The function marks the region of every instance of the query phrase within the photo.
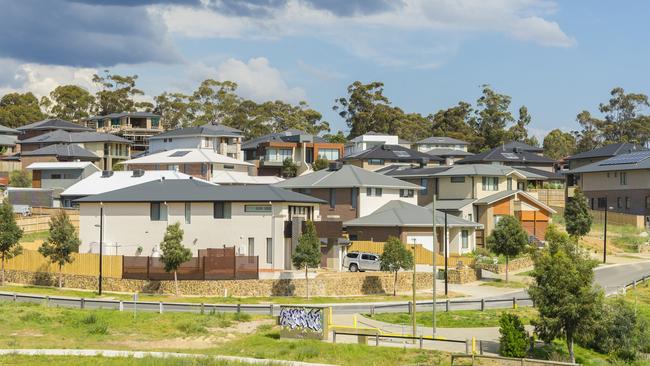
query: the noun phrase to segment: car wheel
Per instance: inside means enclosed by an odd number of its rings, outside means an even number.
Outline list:
[[[358,270],[358,265],[353,263],[354,264],[350,264],[349,269],[350,272],[357,272]]]

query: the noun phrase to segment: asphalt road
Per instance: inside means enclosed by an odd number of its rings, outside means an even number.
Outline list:
[[[212,312],[235,312],[239,311],[254,314],[279,314],[280,306],[267,304],[241,305],[205,304],[201,310],[201,304],[177,303],[166,303],[144,302],[123,301],[105,300],[84,299],[69,297],[51,297],[47,298],[39,295],[15,294],[7,292],[0,292],[0,300],[10,301],[48,303],[49,306],[56,306],[92,309],[120,309],[132,312],[144,311],[155,312]],[[600,266],[595,271],[595,283],[604,289],[607,295],[620,291],[622,287],[640,279],[645,276],[650,276],[650,261],[629,264]],[[438,301],[436,309],[441,311],[450,310],[472,310],[513,307],[515,303],[519,306],[528,306],[533,305],[524,289],[505,295],[468,299],[461,299],[446,301]],[[348,303],[326,304],[332,307],[335,314],[406,312],[410,309],[408,303],[400,302],[383,302],[381,303]],[[432,301],[419,301],[417,305],[417,311],[426,311],[432,309]]]

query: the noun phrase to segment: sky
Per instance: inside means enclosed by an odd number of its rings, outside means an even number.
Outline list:
[[[527,0],[29,0],[0,0],[0,95],[12,91],[30,91],[41,97],[59,85],[76,84],[95,92],[92,75],[109,69],[112,73],[138,75],[138,85],[149,99],[165,91],[191,92],[206,78],[237,81],[240,95],[257,101],[280,100],[295,103],[303,100],[322,113],[334,131],[349,131],[344,121],[332,109],[334,99],[346,95],[346,87],[355,81],[385,83],[384,92],[394,104],[408,112],[429,114],[463,101],[475,102],[484,83],[511,97],[514,114],[522,104],[527,106],[533,118],[529,131],[540,138],[555,127],[568,131],[578,128],[574,117],[584,109],[596,114],[599,103],[608,101],[610,90],[619,85],[629,92],[650,94],[648,28],[644,26],[650,7],[650,1]]]

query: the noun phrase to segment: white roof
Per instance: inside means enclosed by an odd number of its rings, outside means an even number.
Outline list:
[[[84,169],[89,166],[94,164],[91,162],[36,162],[29,165],[26,169],[31,170],[57,169]],[[95,166],[96,170],[101,170]]]
[[[272,184],[280,182],[285,179],[279,177],[273,176],[251,176],[244,172],[226,171],[215,171],[213,175],[212,182],[219,184],[234,184],[238,185],[261,184]]]
[[[211,149],[200,149],[175,149],[158,152],[122,162],[119,164],[173,164],[196,163],[215,163],[254,166],[253,164],[235,159],[227,156],[219,154]]]
[[[144,175],[137,177],[133,177],[133,171],[115,171],[111,177],[102,177],[102,172],[97,172],[74,184],[61,193],[62,196],[85,196],[103,193],[161,179],[190,179],[189,175],[179,172],[168,170],[162,170],[158,171],[144,171]],[[197,180],[206,181],[197,178],[193,178]]]

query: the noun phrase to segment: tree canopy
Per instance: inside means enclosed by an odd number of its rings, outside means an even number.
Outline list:
[[[92,81],[98,85],[100,89],[95,95],[96,102],[94,108],[94,113],[100,115],[107,115],[113,113],[143,111],[141,110],[149,111],[153,109],[153,103],[138,101],[134,99],[145,94],[143,91],[136,87],[137,75],[122,75],[112,74],[106,69],[102,75],[95,74]]]
[[[306,221],[305,229],[299,238],[295,251],[292,256],[292,264],[298,269],[305,268],[306,293],[306,297],[309,298],[309,287],[308,268],[317,268],[320,264],[321,258],[320,241],[317,235],[315,226],[312,221]]]
[[[41,105],[46,111],[50,118],[55,118],[76,122],[89,117],[95,102],[95,97],[85,89],[75,85],[64,85],[56,87],[48,96],[41,98]]]
[[[570,133],[561,131],[560,129],[554,129],[546,135],[543,141],[544,155],[552,159],[557,160],[573,155],[576,151],[576,140],[574,135]]]
[[[160,259],[163,263],[166,272],[173,272],[174,276],[175,291],[178,296],[179,293],[177,271],[180,265],[188,261],[192,258],[192,253],[190,249],[183,246],[182,242],[184,233],[180,226],[178,222],[167,227],[163,240],[160,244],[161,254]]]
[[[412,252],[408,250],[404,244],[396,237],[393,236],[389,237],[384,245],[383,251],[381,258],[380,269],[394,274],[393,296],[397,295],[396,294],[397,271],[407,269],[412,269],[414,264],[414,260]]]
[[[580,189],[576,189],[573,197],[569,198],[565,208],[564,215],[566,225],[566,229],[569,235],[573,236],[576,240],[590,232],[593,219],[588,210],[587,199]]]
[[[514,216],[506,215],[501,218],[487,239],[487,248],[498,255],[504,255],[506,258],[506,283],[508,280],[508,266],[509,258],[516,256],[524,251],[528,243],[528,235],[518,220]]]
[[[12,206],[6,200],[0,204],[0,258],[2,262],[1,275],[1,283],[4,287],[5,277],[5,261],[13,257],[21,252],[22,248],[19,242],[23,234],[23,230],[18,227],[14,215]]]
[[[70,263],[74,260],[73,253],[79,250],[80,241],[73,225],[65,211],[63,209],[51,218],[48,237],[38,249],[41,254],[59,267],[59,287],[62,287],[62,268],[65,263]]]
[[[11,128],[19,127],[34,122],[42,120],[46,117],[41,111],[38,99],[30,91],[23,94],[19,93],[9,93],[4,95],[0,100],[0,124]]]

